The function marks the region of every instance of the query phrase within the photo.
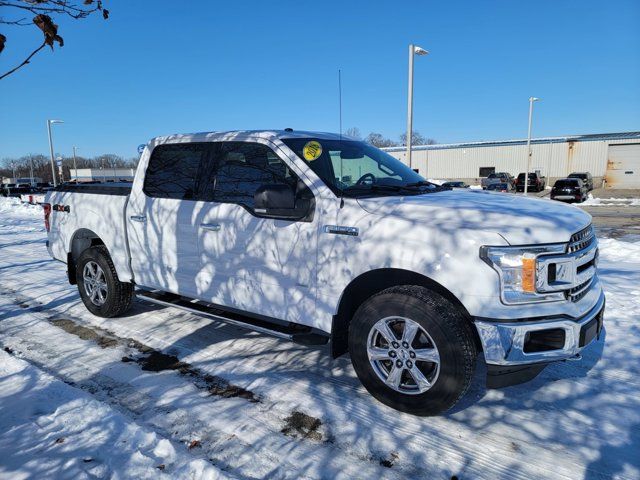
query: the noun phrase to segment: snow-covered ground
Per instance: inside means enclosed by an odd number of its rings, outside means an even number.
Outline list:
[[[304,347],[171,309],[138,302],[124,318],[100,319],[88,313],[78,298],[76,288],[67,284],[64,264],[50,260],[44,245],[45,235],[40,209],[0,198],[0,478],[203,478],[219,476],[245,478],[485,478],[513,479],[548,478],[575,479],[640,478],[640,243],[602,237],[600,271],[608,295],[604,336],[584,351],[582,361],[550,365],[538,378],[526,384],[499,390],[485,390],[482,361],[469,393],[455,410],[441,417],[421,418],[401,414],[376,402],[358,383],[348,358],[331,361],[325,349]]]
[[[583,206],[640,206],[640,198],[595,198],[590,192],[586,201],[581,204]]]

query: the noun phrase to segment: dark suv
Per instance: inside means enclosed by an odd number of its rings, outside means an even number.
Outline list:
[[[536,172],[530,172],[528,175],[528,183],[527,190],[539,192],[544,190],[546,186],[546,177],[540,175]],[[516,180],[516,191],[523,192],[525,187],[524,181],[525,177],[525,173],[520,173]]]
[[[556,181],[551,191],[550,196],[551,200],[557,200],[571,202],[582,202],[586,200],[588,195],[588,189],[580,178],[567,178],[565,179],[560,179]]]
[[[592,175],[588,172],[574,172],[569,175],[568,178],[576,178],[582,180],[582,181],[584,185],[587,189],[589,191],[593,190],[593,179]]]

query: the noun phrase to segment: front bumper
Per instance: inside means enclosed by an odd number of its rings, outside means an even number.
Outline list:
[[[585,315],[576,319],[562,316],[523,321],[492,321],[485,319],[475,321],[484,352],[485,360],[488,365],[505,366],[517,366],[550,362],[568,359],[575,356],[599,334],[601,329],[605,305],[605,296],[601,290],[598,301]],[[536,332],[543,333],[548,330],[564,332],[564,343],[557,348],[531,349],[527,342],[531,342],[531,336]]]

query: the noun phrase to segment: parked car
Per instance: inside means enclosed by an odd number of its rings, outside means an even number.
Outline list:
[[[2,184],[0,191],[0,193],[3,195],[1,196],[7,197],[8,196],[11,189],[16,187],[16,184],[14,183],[9,183],[5,184]]]
[[[581,179],[588,191],[592,191],[594,187],[593,184],[593,179],[592,175],[588,172],[583,172],[581,173],[575,172],[568,175],[568,178],[576,178]]]
[[[588,196],[588,189],[579,178],[568,178],[557,180],[551,190],[550,197],[553,200],[558,200],[570,202],[584,202]]]
[[[495,183],[513,183],[514,180],[510,173],[504,172],[500,172],[496,173],[492,173],[488,175],[488,177],[481,179],[481,185],[483,189],[486,189],[490,184]]]
[[[538,192],[543,191],[546,187],[546,177],[541,175],[536,172],[530,172],[528,178],[528,182],[527,191],[533,191]],[[520,173],[516,179],[515,186],[517,191],[520,192],[524,191],[524,185],[525,173]]]
[[[69,282],[76,285],[86,309],[101,317],[120,317],[131,307],[134,296],[305,344],[330,344],[333,357],[349,352],[358,379],[376,399],[398,410],[418,415],[434,415],[453,407],[465,393],[473,377],[477,352],[482,350],[487,367],[487,385],[492,388],[523,382],[535,377],[549,362],[573,358],[601,332],[605,298],[596,270],[597,241],[587,212],[547,200],[444,189],[429,182],[398,160],[371,145],[334,134],[286,131],[246,131],[167,136],[151,140],[141,156],[133,184],[64,185],[47,194],[44,213],[50,255],[66,264]]]
[[[469,188],[470,186],[464,182],[462,181],[449,181],[442,183],[441,186],[447,188]]]
[[[28,193],[33,193],[33,188],[28,185],[15,185],[17,186],[7,188],[6,192],[7,192],[5,196],[11,197],[15,197],[19,198],[23,195],[30,194]]]
[[[487,188],[488,191],[495,191],[507,193],[511,193],[515,191],[515,189],[512,183],[511,182],[508,182],[504,183],[493,183],[488,185]]]

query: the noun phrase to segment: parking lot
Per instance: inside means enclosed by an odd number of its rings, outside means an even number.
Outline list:
[[[32,477],[45,477],[48,468],[64,468],[73,477],[110,476],[126,458],[131,473],[145,465],[179,477],[194,474],[194,464],[213,478],[478,478],[639,478],[640,469],[637,453],[640,448],[640,346],[637,319],[640,314],[640,242],[613,232],[633,232],[638,223],[629,207],[589,207],[600,230],[601,275],[608,298],[604,335],[583,353],[584,361],[553,364],[531,383],[498,390],[486,390],[481,360],[471,388],[458,407],[441,417],[422,418],[400,413],[375,401],[359,384],[347,356],[331,362],[325,348],[301,346],[206,319],[168,307],[160,308],[138,300],[129,316],[106,320],[89,314],[65,278],[64,265],[50,259],[44,247],[45,234],[39,208],[0,201],[0,340],[2,405],[22,413],[0,419],[0,457],[12,450],[12,464],[4,464],[5,471],[28,471]],[[75,428],[88,418],[96,425],[109,425],[108,429]],[[29,462],[29,451],[39,451],[37,463]],[[15,455],[16,435],[20,437],[20,455]],[[10,406],[21,403],[19,411]]]

